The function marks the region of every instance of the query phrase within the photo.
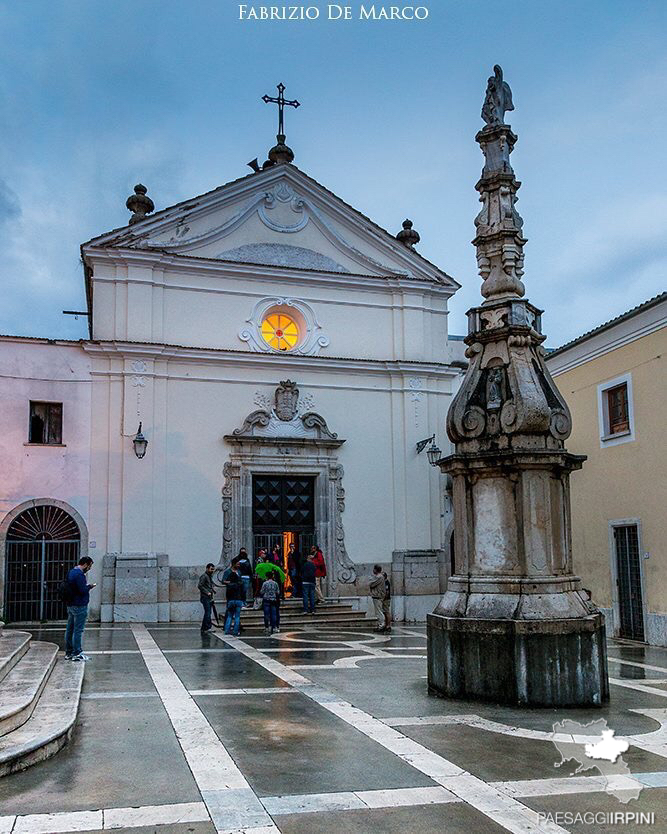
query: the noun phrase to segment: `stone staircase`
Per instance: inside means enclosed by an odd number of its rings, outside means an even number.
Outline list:
[[[34,641],[28,632],[4,629],[0,622],[0,777],[24,769],[53,755],[65,745],[71,736],[77,715],[85,664],[69,662],[58,656],[58,646],[51,643]]]
[[[323,603],[317,604],[315,615],[304,615],[302,600],[289,598],[282,601],[280,609],[281,630],[303,630],[304,628],[357,629],[366,630],[375,626],[375,621],[366,617],[365,612],[356,610],[351,603],[340,601],[345,598],[329,598]],[[256,609],[244,608],[241,617],[241,623],[245,632],[263,631],[264,627],[263,613],[262,609]],[[221,623],[224,615],[224,602],[217,604]]]

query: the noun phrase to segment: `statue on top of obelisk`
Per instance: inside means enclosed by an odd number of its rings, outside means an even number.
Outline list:
[[[502,68],[498,65],[494,65],[494,75],[488,78],[485,98],[481,114],[483,120],[490,126],[494,126],[500,124],[504,124],[504,116],[505,112],[514,110],[511,90],[509,84],[503,80],[503,73]]]

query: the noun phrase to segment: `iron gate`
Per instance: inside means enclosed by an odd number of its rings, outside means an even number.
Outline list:
[[[255,533],[253,538],[254,540],[254,548],[253,555],[255,562],[260,549],[264,549],[269,556],[276,544],[283,555],[283,534],[279,532],[277,533]],[[316,543],[315,534],[310,532],[299,532],[295,534],[296,538],[296,546],[303,558],[310,552],[311,546]]]
[[[31,507],[18,515],[9,527],[5,544],[5,586],[4,617],[9,622],[28,622],[67,619],[66,605],[58,598],[58,586],[66,577],[69,570],[78,563],[80,555],[80,534],[78,526],[72,517],[62,509],[54,505],[45,504]]]
[[[58,586],[66,577],[69,570],[78,563],[80,542],[76,540],[42,541],[12,541],[6,543],[6,592],[5,615],[8,622],[19,622],[57,620],[62,620],[67,618],[66,605],[58,597]]]
[[[616,555],[617,576],[620,622],[620,636],[644,642],[643,604],[641,581],[641,569],[639,553],[639,545],[637,524],[614,527],[614,536]]]

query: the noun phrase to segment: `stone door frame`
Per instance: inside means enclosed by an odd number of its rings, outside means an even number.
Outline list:
[[[314,476],[315,530],[316,541],[323,551],[327,567],[326,592],[335,596],[339,584],[353,583],[356,578],[356,570],[345,549],[342,515],[344,508],[343,468],[338,461],[337,451],[344,441],[330,439],[251,437],[228,435],[224,438],[233,448],[223,468],[224,483],[222,489],[223,537],[221,564],[226,567],[242,545],[251,550],[253,539],[252,510],[252,476],[262,474]]]

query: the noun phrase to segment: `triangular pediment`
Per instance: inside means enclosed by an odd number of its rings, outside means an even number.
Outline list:
[[[283,163],[222,186],[206,194],[158,212],[133,225],[100,236],[88,242],[83,248],[136,248],[144,251],[157,250],[187,257],[343,273],[366,274],[374,276],[403,275],[434,281],[457,288],[458,284],[446,274],[291,164]]]

